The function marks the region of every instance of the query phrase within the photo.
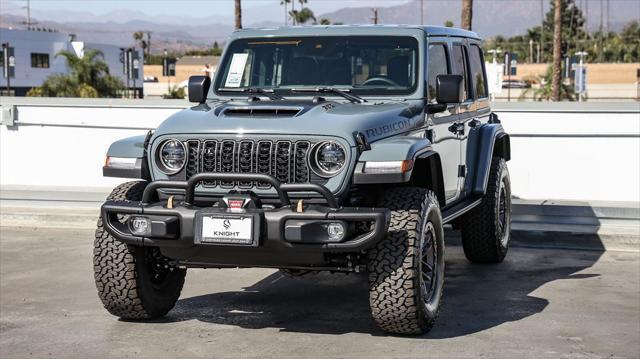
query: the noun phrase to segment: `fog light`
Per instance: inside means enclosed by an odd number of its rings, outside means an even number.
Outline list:
[[[327,234],[330,240],[337,241],[341,241],[345,236],[345,228],[343,224],[338,222],[334,222],[336,223],[329,223],[327,226]]]
[[[141,236],[148,235],[150,231],[151,224],[149,218],[145,217],[135,216],[130,218],[128,222],[129,224],[129,228],[132,234],[137,236]]]

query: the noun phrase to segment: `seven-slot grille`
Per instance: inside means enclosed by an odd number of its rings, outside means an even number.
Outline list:
[[[283,183],[307,183],[311,181],[311,174],[308,166],[307,157],[313,143],[304,140],[292,141],[282,140],[278,141],[260,140],[187,140],[185,144],[188,154],[188,161],[186,165],[186,175],[187,179],[198,173],[227,173],[231,172],[268,174],[273,176]],[[262,189],[270,189],[270,184],[259,182],[225,181],[204,181],[203,186],[210,187],[232,188],[237,186],[244,189],[256,187]]]

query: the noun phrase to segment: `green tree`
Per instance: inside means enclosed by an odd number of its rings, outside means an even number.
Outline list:
[[[520,100],[524,100],[531,94],[534,101],[550,101],[553,97],[553,89],[552,85],[553,77],[553,66],[548,66],[544,75],[539,79],[540,85],[538,88],[529,88],[522,92],[519,98]],[[565,83],[560,83],[559,99],[560,101],[564,100],[573,101],[575,100],[573,87]]]
[[[133,33],[133,37],[136,44],[142,48],[143,52],[147,57],[148,55],[148,41],[144,39],[145,32],[143,31],[137,31]]]
[[[453,21],[449,20],[447,20],[444,22],[444,26],[447,27],[454,27],[454,25]]]
[[[561,54],[566,55],[571,54],[576,51],[582,50],[581,46],[585,37],[584,28],[585,19],[580,8],[576,5],[575,0],[559,0],[561,17],[560,19],[562,31],[560,36],[562,40],[561,43]],[[543,25],[543,34],[542,39],[545,46],[545,59],[542,61],[550,61],[553,56],[552,51],[548,51],[548,46],[553,44],[554,32],[554,24],[556,1],[551,0],[551,9],[546,13]]]
[[[165,99],[184,99],[186,96],[185,91],[183,87],[179,87],[176,85],[171,87],[167,94],[163,95],[164,100]]]
[[[103,60],[104,55],[101,51],[94,49],[87,49],[84,53],[82,57],[78,57],[75,53],[67,51],[62,51],[55,55],[64,57],[70,70],[70,74],[55,74],[48,77],[38,89],[30,91],[30,95],[36,96],[57,97],[117,97],[124,87],[120,79],[109,74],[109,67]]]
[[[211,50],[211,55],[216,56],[221,56],[222,50],[219,45],[217,41],[215,41]]]
[[[313,11],[306,7],[305,7],[300,10],[290,10],[289,14],[293,20],[294,24],[295,25],[300,24],[304,24],[310,20],[316,21],[315,15],[314,15]]]

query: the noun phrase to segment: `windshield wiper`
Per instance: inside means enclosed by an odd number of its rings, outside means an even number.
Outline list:
[[[262,94],[272,100],[285,100],[285,98],[275,93],[274,89],[267,89],[250,87],[242,88],[235,88],[223,87],[218,89],[218,91],[231,92],[243,93],[254,94]]]
[[[302,92],[325,93],[332,93],[340,96],[348,100],[353,103],[360,103],[367,102],[366,100],[358,96],[351,94],[349,94],[350,90],[348,89],[340,89],[333,87],[316,87],[314,88],[292,88],[290,92]]]

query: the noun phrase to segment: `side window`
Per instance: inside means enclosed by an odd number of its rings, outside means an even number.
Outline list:
[[[471,45],[470,50],[470,63],[473,86],[475,90],[476,98],[483,98],[487,97],[488,92],[486,86],[486,75],[484,71],[482,51],[478,45]]]
[[[453,74],[459,75],[463,75],[464,89],[464,99],[466,100],[470,98],[469,90],[468,86],[469,78],[466,63],[465,48],[460,44],[453,44]]]
[[[43,53],[31,53],[31,67],[34,68],[49,68],[49,54]]]
[[[436,78],[438,74],[449,74],[447,56],[446,45],[442,44],[430,44],[428,48],[428,98],[430,102],[435,101],[436,95]]]

